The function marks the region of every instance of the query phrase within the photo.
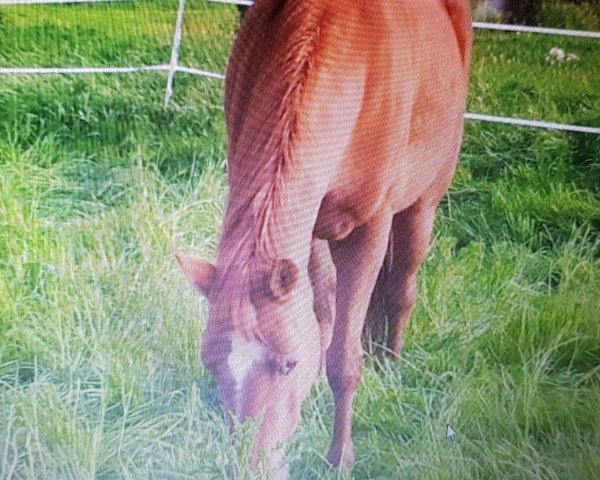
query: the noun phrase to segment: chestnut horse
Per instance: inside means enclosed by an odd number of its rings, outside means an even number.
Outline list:
[[[251,464],[255,467],[262,452],[280,467],[282,444],[295,430],[301,407],[320,368],[324,364],[335,402],[333,437],[327,458],[334,465],[349,465],[355,460],[351,435],[352,404],[364,361],[361,340],[365,318],[377,335],[387,332],[389,350],[397,354],[402,346],[403,330],[416,296],[416,273],[426,254],[437,206],[451,183],[461,144],[472,36],[469,0],[258,0],[247,13],[236,40],[227,70],[225,109],[228,134],[228,164],[229,196],[215,265],[178,253],[177,257],[189,281],[209,299],[208,321],[201,348],[201,359],[214,376],[226,410],[238,420],[261,417]]]

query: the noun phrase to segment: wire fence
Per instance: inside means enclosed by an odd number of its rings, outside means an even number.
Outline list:
[[[174,77],[177,72],[208,77],[218,79],[224,79],[225,75],[221,73],[208,71],[197,68],[179,65],[179,50],[182,39],[185,4],[186,0],[179,0],[170,59],[169,64],[113,67],[14,67],[0,68],[0,75],[30,75],[43,74],[50,75],[73,74],[125,74],[148,71],[162,71],[167,72],[167,81],[165,90],[164,103],[165,108],[169,107],[173,91],[173,83]],[[464,115],[467,120],[499,123],[554,130],[600,135],[600,128],[510,117],[495,116],[469,112]],[[600,39],[600,32],[596,32],[518,25],[501,24],[481,22],[473,22],[474,29],[563,36]],[[54,4],[113,3],[120,3],[137,0],[0,0],[0,6],[19,5]],[[202,0],[208,2],[246,6],[251,6],[254,2],[250,0]]]

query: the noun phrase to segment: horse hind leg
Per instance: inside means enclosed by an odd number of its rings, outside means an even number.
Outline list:
[[[384,287],[391,271],[393,259],[393,229],[389,234],[387,252],[377,278],[375,286],[370,300],[364,327],[363,338],[365,349],[371,353],[376,353],[385,341],[387,329],[387,315],[385,289]]]
[[[387,351],[394,358],[398,358],[404,342],[404,332],[416,299],[417,291],[417,276],[418,270],[426,256],[433,227],[437,202],[433,204],[424,200],[419,200],[410,207],[394,215],[388,253],[371,300],[368,319],[373,340],[383,345],[387,338]]]

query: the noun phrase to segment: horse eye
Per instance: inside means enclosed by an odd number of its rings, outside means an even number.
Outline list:
[[[291,372],[296,366],[298,362],[297,360],[282,360],[274,359],[270,362],[273,373],[286,376],[290,374]]]
[[[295,368],[297,364],[297,360],[288,360],[283,362],[280,366],[279,373],[283,375],[287,375]]]

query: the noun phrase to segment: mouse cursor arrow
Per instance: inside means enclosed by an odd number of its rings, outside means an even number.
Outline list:
[[[451,440],[455,440],[456,436],[456,433],[448,423],[447,425],[447,431],[446,436]]]

